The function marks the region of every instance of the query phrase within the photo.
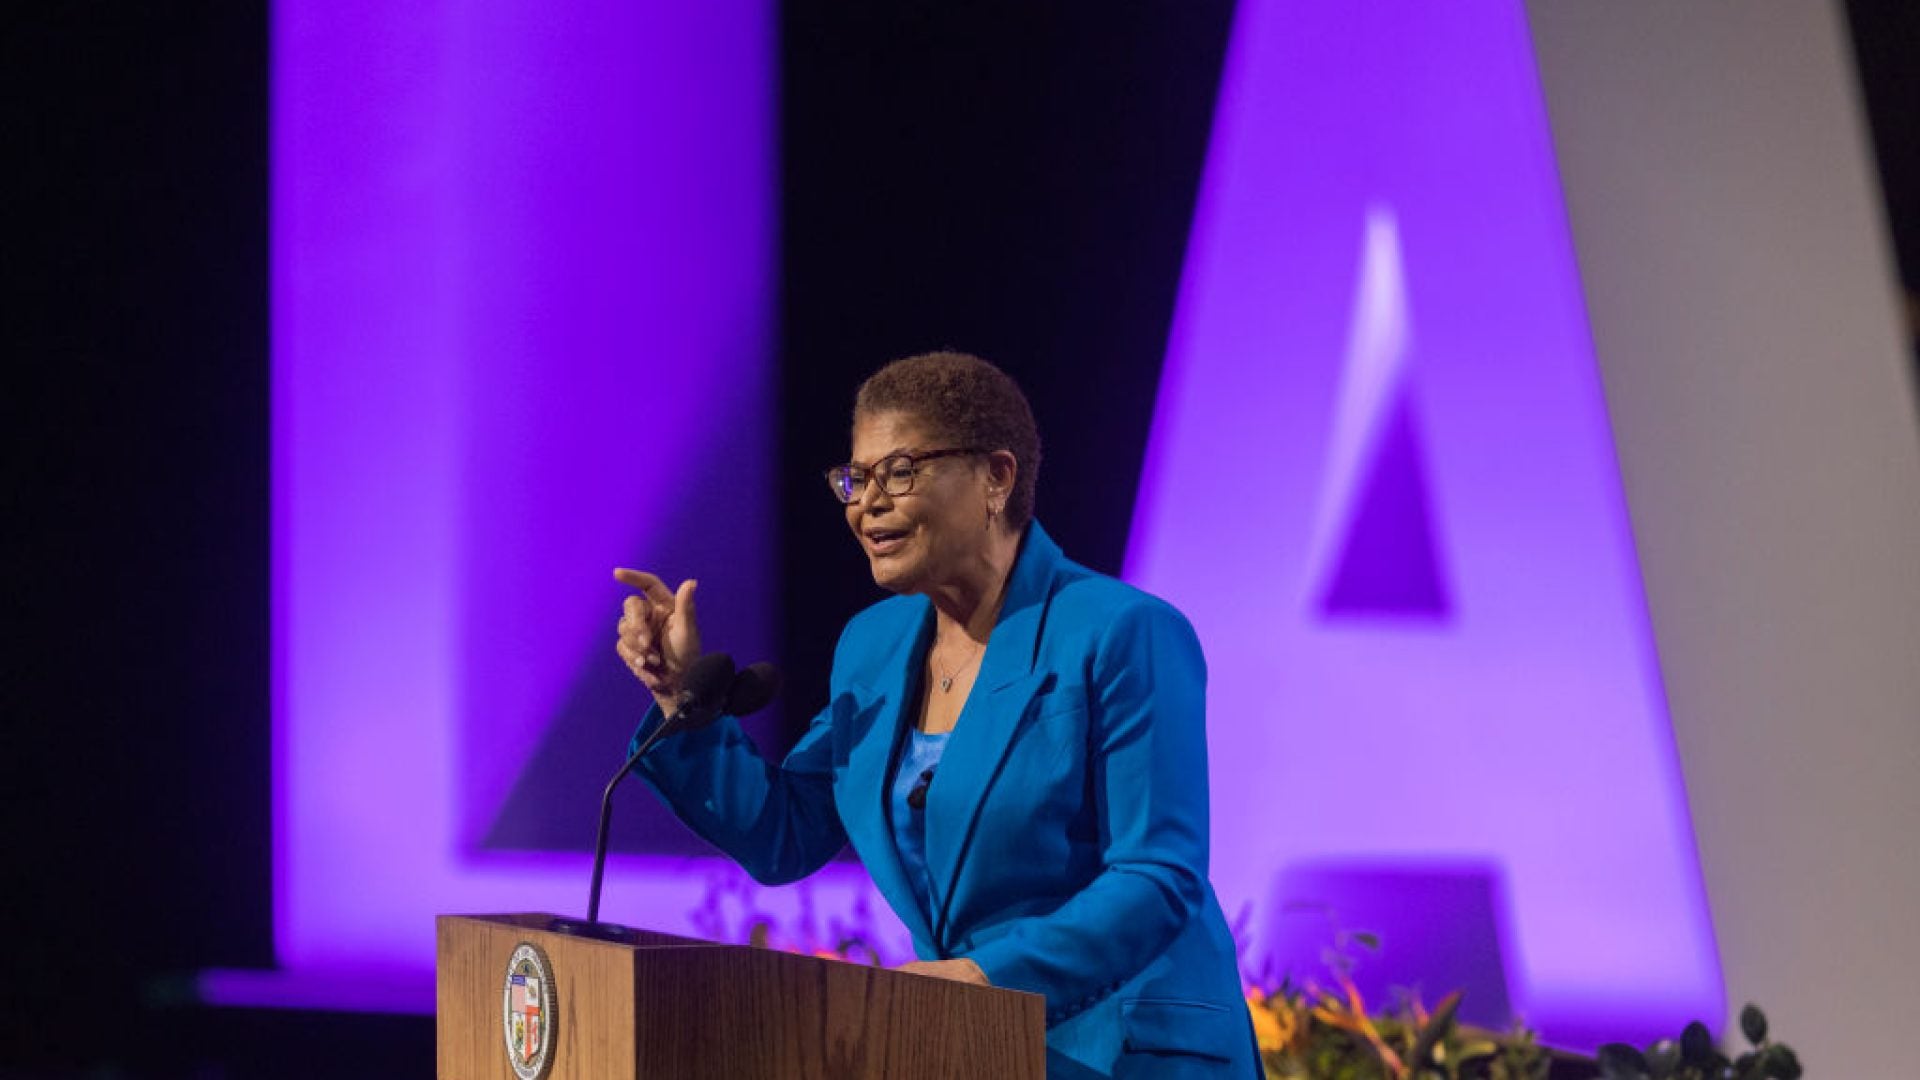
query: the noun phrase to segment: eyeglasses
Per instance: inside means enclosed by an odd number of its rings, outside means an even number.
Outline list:
[[[921,463],[943,457],[981,453],[977,448],[962,447],[915,453],[900,453],[883,458],[870,468],[850,463],[825,470],[825,477],[836,498],[846,505],[858,501],[866,490],[869,479],[878,478],[881,489],[890,497],[910,495]]]

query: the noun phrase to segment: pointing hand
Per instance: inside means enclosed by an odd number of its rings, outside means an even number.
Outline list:
[[[625,598],[622,615],[617,625],[616,651],[636,677],[651,692],[665,714],[672,715],[677,707],[677,698],[686,669],[702,654],[693,595],[698,584],[693,578],[682,582],[677,591],[670,592],[660,578],[644,571],[622,568],[614,570],[615,579],[637,591]]]

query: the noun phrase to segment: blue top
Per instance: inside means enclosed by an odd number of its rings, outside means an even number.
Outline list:
[[[925,849],[926,811],[925,797],[951,733],[930,734],[914,729],[897,764],[889,802],[892,829],[903,870],[923,912],[930,912],[930,881]]]

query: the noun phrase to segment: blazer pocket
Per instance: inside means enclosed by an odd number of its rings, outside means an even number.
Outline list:
[[[1225,1063],[1232,1061],[1237,1044],[1248,1038],[1244,1022],[1219,1005],[1203,1002],[1161,999],[1134,999],[1121,1002],[1125,1052],[1184,1055],[1205,1058]]]

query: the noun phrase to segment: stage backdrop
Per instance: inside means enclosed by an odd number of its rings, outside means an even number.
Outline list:
[[[773,12],[762,0],[701,4],[492,4],[445,8],[285,1],[274,9],[272,143],[274,788],[276,949],[291,978],[212,977],[212,997],[427,1008],[434,911],[581,910],[596,800],[643,705],[637,686],[607,663],[622,590],[610,578],[615,565],[665,565],[687,575],[724,572],[729,588],[702,595],[710,629],[746,655],[764,655],[771,632],[769,470],[774,243]],[[680,914],[698,906],[707,884],[680,864],[692,844],[682,830],[648,830],[645,817],[625,830],[611,870],[609,895]]]
[[[1645,1039],[1723,1010],[1716,956],[1524,12],[1519,4],[1310,4],[1272,0],[1241,3],[1139,497],[1127,575],[1193,618],[1211,662],[1215,881],[1229,904],[1253,904],[1252,942],[1280,968],[1312,968],[1319,949],[1314,922],[1381,934],[1380,967],[1432,991],[1468,984],[1467,1013],[1500,1024],[1505,1003],[1561,1042]]]
[[[1724,1012],[1720,978],[1526,24],[1518,0],[1485,0],[1438,15],[1424,5],[1245,0],[1236,14],[1124,569],[1191,615],[1209,651],[1215,879],[1254,974],[1312,976],[1341,930],[1382,934],[1365,979],[1475,988],[1468,1013],[1492,1022],[1523,1014],[1555,1041],[1651,1037]],[[275,11],[273,145],[275,906],[281,977],[210,976],[214,998],[429,1008],[433,912],[582,908],[593,806],[642,702],[610,651],[618,563],[725,581],[701,596],[708,636],[748,659],[767,654],[774,622],[772,479],[774,156],[772,15],[764,0],[697,5],[499,4],[448,12],[282,0]],[[817,948],[856,933],[903,960],[903,937],[849,862],[789,890],[759,890],[677,830],[637,788],[619,816],[607,915],[660,929],[736,938],[764,918],[784,943]]]
[[[1840,5],[1777,0],[1731,5],[1678,5],[1638,0],[1595,8],[1544,1],[1529,5],[1569,209],[1605,381],[1732,1006],[1757,1000],[1816,1076],[1894,1076],[1912,1072],[1905,1019],[1920,1010],[1919,862],[1912,855],[1920,787],[1920,445],[1912,364]]]

